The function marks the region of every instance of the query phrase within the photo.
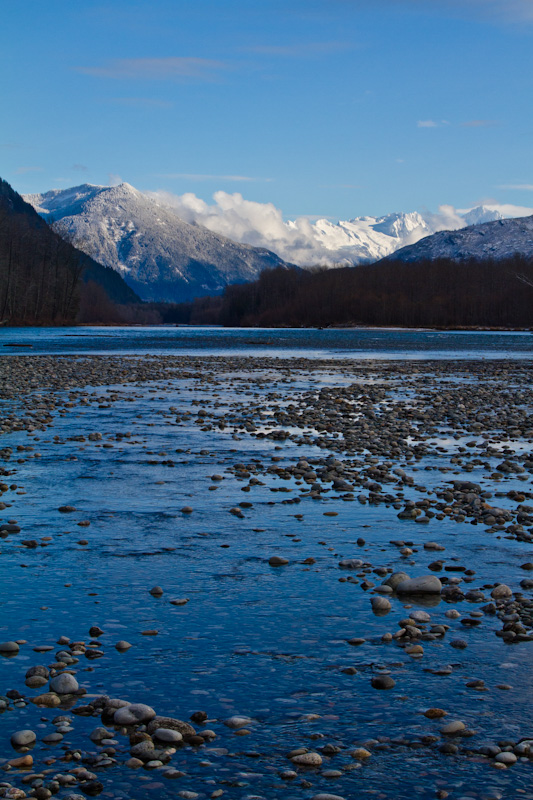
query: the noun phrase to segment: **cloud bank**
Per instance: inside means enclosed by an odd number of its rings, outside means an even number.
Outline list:
[[[302,217],[289,221],[284,220],[282,211],[273,204],[247,200],[239,193],[215,192],[212,204],[208,203],[193,193],[178,195],[161,190],[145,193],[160,204],[173,209],[180,218],[191,224],[199,225],[238,242],[266,248],[275,252],[286,261],[303,266],[352,264],[375,260],[386,255],[401,246],[414,243],[425,236],[441,230],[458,230],[466,225],[502,217],[524,216],[533,214],[533,209],[523,207],[493,203],[474,209],[457,209],[449,205],[441,205],[437,212],[394,214],[378,218],[364,217],[345,222],[333,223],[326,219]]]

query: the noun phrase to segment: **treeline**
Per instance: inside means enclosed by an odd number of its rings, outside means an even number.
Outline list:
[[[258,326],[323,327],[335,325],[359,325],[454,328],[459,327],[533,327],[533,259],[518,255],[508,259],[458,262],[447,259],[409,263],[383,261],[373,265],[309,272],[303,270],[278,268],[263,272],[254,283],[227,287],[222,297],[206,298],[180,306],[174,311],[175,321],[195,324],[216,322],[226,326]]]
[[[61,238],[47,224],[6,182],[0,179],[0,323],[13,325],[22,324],[71,324],[77,321],[97,322],[118,321],[128,316],[144,316],[138,297],[115,271],[102,266]]]

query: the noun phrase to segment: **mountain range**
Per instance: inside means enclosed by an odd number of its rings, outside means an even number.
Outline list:
[[[443,206],[437,214],[413,212],[391,214],[379,217],[367,216],[336,222],[321,218],[313,222],[302,218],[285,222],[273,206],[249,203],[236,195],[224,195],[217,207],[207,205],[194,196],[187,199],[159,193],[143,193],[126,183],[111,187],[86,184],[72,188],[25,196],[25,200],[65,238],[99,262],[116,270],[143,300],[181,302],[200,296],[219,294],[228,284],[253,282],[265,268],[295,264],[302,266],[352,266],[375,262],[387,257],[407,261],[441,257],[462,258],[506,257],[515,253],[533,254],[531,231],[533,217],[506,219],[506,212],[515,210],[486,205],[460,211]],[[262,225],[260,208],[267,208],[271,226]],[[224,230],[239,238],[238,242],[222,234]],[[242,207],[253,207],[246,219]],[[259,241],[269,247],[256,246]]]
[[[444,258],[460,261],[471,259],[482,260],[492,259],[500,261],[518,254],[529,258],[533,256],[533,216],[514,219],[503,219],[472,226],[459,230],[438,232],[410,246],[403,247],[387,257],[386,261],[417,262],[423,260],[432,260]]]
[[[253,281],[266,267],[284,266],[283,260],[268,250],[238,243],[204,228],[182,221],[174,211],[161,205],[126,183],[111,188],[86,184],[65,190],[54,190],[41,194],[25,195],[25,199],[46,219],[53,222],[54,230],[100,263],[117,270],[143,300],[181,302],[200,296],[216,294],[229,284]]]

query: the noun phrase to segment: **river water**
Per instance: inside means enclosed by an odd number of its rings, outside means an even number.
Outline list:
[[[443,614],[451,606],[466,615],[480,606],[420,602],[435,622],[451,625],[445,638],[424,642],[424,658],[413,658],[381,636],[395,631],[412,606],[394,597],[390,614],[376,617],[360,581],[340,582],[339,560],[357,557],[372,565],[424,575],[436,555],[421,545],[432,538],[443,544],[447,561],[475,568],[475,588],[501,581],[517,587],[522,563],[531,559],[532,545],[447,519],[424,528],[400,519],[391,503],[344,502],[337,492],[318,501],[306,494],[307,485],[275,476],[267,466],[327,457],[328,451],[311,430],[288,428],[285,440],[256,435],[274,430],[268,415],[323,387],[347,387],[362,374],[352,375],[352,365],[364,361],[412,360],[423,373],[433,375],[432,361],[494,360],[527,361],[533,352],[533,337],[527,333],[449,333],[366,330],[283,331],[168,328],[2,329],[2,355],[28,356],[29,373],[34,355],[194,356],[165,379],[114,385],[87,385],[85,402],[55,408],[52,428],[6,433],[0,440],[8,484],[0,524],[14,518],[23,532],[0,540],[0,640],[26,640],[16,658],[0,658],[0,695],[13,688],[30,697],[39,693],[23,686],[27,668],[54,661],[59,636],[90,642],[89,627],[99,625],[103,657],[74,665],[77,679],[90,697],[102,694],[150,704],[160,714],[185,719],[202,709],[218,738],[202,747],[178,750],[170,764],[185,776],[169,781],[163,768],[134,770],[126,766],[128,739],[117,735],[114,755],[118,763],[93,769],[103,785],[102,796],[120,798],[210,797],[220,789],[228,799],[307,800],[320,792],[350,798],[533,798],[529,759],[501,772],[480,755],[439,753],[441,720],[428,720],[421,712],[430,707],[444,708],[474,733],[458,744],[476,747],[533,736],[530,708],[533,642],[510,646],[494,635],[500,621],[486,617],[480,627],[466,628]],[[498,491],[502,483],[479,464],[466,474],[450,460],[467,443],[448,429],[414,468],[429,489],[458,478],[483,482],[483,489]],[[100,750],[88,737],[100,720],[72,715],[72,728],[58,745],[37,744],[32,753],[37,774],[51,758],[47,779],[76,765],[59,760],[71,748],[94,754]],[[12,731],[29,728],[40,738],[54,729],[52,718],[69,712],[21,703],[0,714],[0,765],[15,755],[8,742]],[[338,754],[324,755],[321,770],[299,771],[286,757],[295,748],[317,749],[329,743],[340,748]],[[402,376],[395,380],[369,365],[368,386],[384,382],[395,401],[410,402]],[[198,408],[240,418],[242,425],[203,425]],[[223,721],[234,715],[251,718],[248,736],[237,736]],[[392,673],[397,684],[392,691],[376,691],[369,682],[374,675]],[[235,464],[258,465],[255,485],[235,472]],[[252,407],[263,413],[260,427],[250,432],[243,421]],[[504,477],[505,492],[530,486],[514,475]],[[363,762],[348,754],[367,742],[372,756]],[[391,540],[409,541],[414,556],[405,558]],[[19,786],[25,773],[12,769],[0,777]],[[274,553],[288,559],[288,566],[274,569],[267,562]],[[232,370],[221,370],[214,357],[232,356]],[[465,684],[482,677],[489,691],[474,691]],[[447,383],[469,382],[468,370],[460,369]],[[19,401],[11,396],[1,410],[18,414]],[[112,645],[123,638],[133,645],[121,654]],[[439,742],[424,748],[420,739],[434,734]],[[346,644],[352,636],[366,639],[358,648]],[[449,646],[458,637],[467,641],[465,650]],[[55,646],[51,654],[34,652],[39,645]],[[155,584],[164,588],[161,598],[148,593]],[[279,775],[290,768],[298,772],[292,780]],[[38,541],[38,547],[23,547],[21,539]],[[405,497],[419,498],[416,488],[408,487]],[[67,504],[77,510],[67,515],[57,510]],[[171,605],[169,599],[188,598],[185,605]],[[529,446],[518,436],[515,450]],[[81,790],[64,788],[58,798]],[[33,388],[46,397],[47,386]],[[342,459],[342,446],[331,448]],[[69,401],[67,390],[55,394]]]
[[[445,332],[421,330],[381,329],[251,329],[210,327],[162,326],[158,327],[97,327],[0,329],[0,344],[5,348],[3,352],[20,352],[21,347],[26,347],[37,353],[166,354],[208,354],[229,355],[240,353],[252,356],[307,357],[345,358],[349,357],[394,359],[475,358],[530,358],[533,353],[533,334],[526,332]]]

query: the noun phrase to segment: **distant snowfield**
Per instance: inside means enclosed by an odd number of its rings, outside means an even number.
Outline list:
[[[503,204],[487,204],[468,209],[457,209],[449,205],[443,205],[435,212],[398,212],[379,217],[366,216],[338,222],[322,219],[312,222],[304,217],[289,221],[284,220],[282,211],[270,203],[260,203],[247,200],[239,193],[230,194],[220,191],[213,195],[214,202],[210,204],[193,194],[176,195],[162,191],[145,193],[162,206],[173,209],[180,218],[192,224],[200,225],[235,241],[269,249],[286,261],[301,266],[323,265],[328,266],[347,266],[376,261],[439,231],[454,230],[486,222],[533,215],[533,208]]]

